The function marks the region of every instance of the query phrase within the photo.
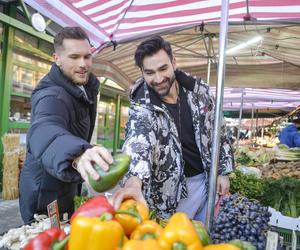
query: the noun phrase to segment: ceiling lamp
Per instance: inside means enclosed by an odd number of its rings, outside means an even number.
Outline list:
[[[258,36],[246,42],[240,44],[234,47],[227,50],[226,53],[227,55],[232,54],[237,51],[253,44],[260,42],[263,38],[262,36]]]

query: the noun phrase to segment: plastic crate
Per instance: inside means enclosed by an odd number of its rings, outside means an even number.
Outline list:
[[[278,227],[275,227],[273,225],[271,230],[278,233],[281,238],[282,236],[283,240],[283,245],[286,247],[291,247],[292,245],[293,236],[292,238],[293,230],[286,229]],[[294,231],[296,235],[296,249],[299,250],[300,250],[300,231]]]
[[[270,207],[269,207],[268,211],[271,212],[272,216],[271,215],[269,224],[272,226],[296,231],[300,231],[300,217],[296,218],[294,218],[287,216],[282,215],[281,213]]]

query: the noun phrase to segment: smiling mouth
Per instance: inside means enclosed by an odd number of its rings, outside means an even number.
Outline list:
[[[155,87],[160,88],[164,87],[167,83],[167,81],[163,81],[163,82],[156,84],[152,85]]]
[[[87,72],[76,72],[77,74],[81,76],[84,76],[89,72],[85,71]]]

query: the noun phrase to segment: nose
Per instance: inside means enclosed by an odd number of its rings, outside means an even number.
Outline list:
[[[162,74],[160,72],[156,72],[154,77],[154,81],[157,83],[161,83],[162,82],[164,78]]]
[[[79,59],[79,66],[84,68],[87,67],[87,60],[86,62],[85,57],[84,59],[83,57]]]

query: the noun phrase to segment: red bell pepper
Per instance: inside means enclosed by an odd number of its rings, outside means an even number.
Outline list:
[[[30,240],[27,244],[23,249],[24,250],[58,250],[65,249],[65,246],[68,240],[68,238],[65,233],[63,229],[55,228],[51,228],[41,233],[34,238]]]
[[[92,217],[99,217],[104,213],[110,213],[114,218],[115,212],[115,211],[113,207],[108,201],[106,197],[102,195],[98,195],[100,196],[95,196],[87,201],[83,204],[76,210],[72,216],[70,221],[72,222],[73,221],[75,217],[79,216]]]

